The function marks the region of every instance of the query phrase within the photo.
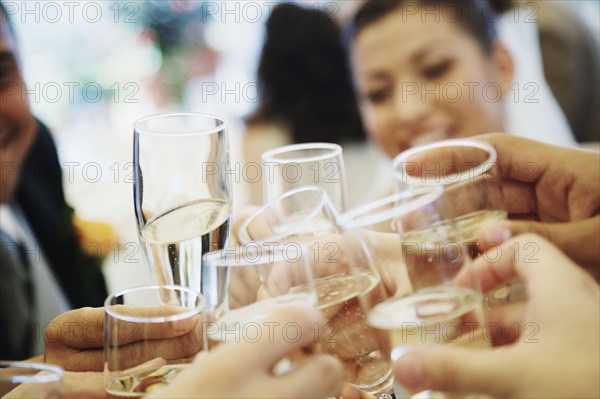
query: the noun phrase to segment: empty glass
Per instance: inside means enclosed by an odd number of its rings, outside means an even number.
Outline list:
[[[325,190],[334,206],[340,211],[344,211],[348,204],[344,164],[343,162],[342,147],[336,144],[328,143],[308,143],[285,146],[268,151],[262,154],[263,178],[263,202],[267,203],[282,194],[292,189],[304,186],[318,186]]]

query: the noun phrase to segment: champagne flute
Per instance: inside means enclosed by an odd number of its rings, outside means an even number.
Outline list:
[[[254,213],[242,224],[239,234],[241,241],[248,244],[258,241],[282,245],[301,244],[307,247],[311,255],[311,264],[318,298],[316,306],[324,313],[330,327],[331,336],[321,346],[324,352],[340,358],[345,367],[347,381],[361,390],[377,395],[391,392],[392,379],[391,362],[380,346],[373,330],[367,325],[365,315],[359,305],[358,297],[368,294],[377,296],[381,290],[381,281],[378,274],[373,271],[368,263],[356,266],[361,270],[353,273],[346,258],[347,249],[337,222],[339,214],[329,200],[326,192],[318,187],[310,186],[297,188],[286,193],[268,203]],[[364,253],[365,259],[369,255]]]
[[[467,139],[445,140],[430,144],[412,148],[398,155],[394,160],[393,165],[395,171],[397,192],[422,187],[440,186],[444,188],[445,201],[452,210],[455,220],[456,228],[460,230],[468,245],[470,257],[473,259],[481,255],[488,247],[481,247],[477,239],[478,232],[483,224],[490,221],[505,220],[507,215],[500,174],[496,163],[497,155],[495,148],[488,143]],[[524,295],[524,286],[518,278],[486,295],[488,308],[523,299]]]
[[[267,203],[284,193],[295,188],[306,186],[318,186],[325,190],[334,206],[341,212],[345,211],[348,203],[344,164],[341,146],[331,143],[307,143],[284,146],[262,153],[263,180],[263,202]]]
[[[146,116],[136,121],[134,127],[134,202],[139,236],[150,268],[157,283],[161,285],[181,285],[201,292],[210,308],[215,308],[223,304],[227,283],[227,270],[206,269],[203,265],[203,255],[226,247],[229,234],[231,211],[231,184],[229,174],[229,150],[225,122],[217,117],[203,114],[181,113]]]
[[[344,230],[344,236],[350,248],[366,247],[370,255],[367,259],[361,251],[350,251],[350,262],[356,270],[363,267],[365,261],[371,262],[373,269],[378,271],[386,288],[385,295],[368,293],[360,298],[369,326],[375,330],[380,341],[391,359],[395,359],[411,346],[449,344],[462,345],[472,348],[491,346],[485,335],[485,315],[483,309],[483,298],[477,281],[464,266],[470,262],[467,249],[452,219],[452,213],[446,205],[440,186],[413,190],[382,199],[342,215],[340,223]],[[396,397],[410,397],[416,392],[409,392],[396,385]],[[422,392],[418,397],[444,397],[442,393]]]

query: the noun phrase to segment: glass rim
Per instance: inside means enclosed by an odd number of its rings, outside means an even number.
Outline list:
[[[263,265],[276,262],[290,262],[284,253],[286,245],[291,244],[296,248],[299,248],[298,257],[296,262],[308,253],[308,245],[297,242],[273,245],[265,245],[271,243],[270,239],[265,241],[251,242],[232,250],[230,249],[224,249],[212,252],[205,255],[206,267],[249,267]],[[250,252],[260,247],[261,254],[257,258],[249,259],[244,253],[243,248],[250,248]],[[266,253],[261,252],[266,251]]]
[[[286,237],[295,232],[295,229],[293,228],[285,232],[279,233],[262,240],[251,240],[247,231],[248,225],[269,208],[282,201],[292,196],[302,192],[318,192],[320,196],[318,205],[305,217],[300,221],[294,224],[297,225],[304,225],[307,221],[312,219],[325,207],[327,203],[331,203],[325,190],[319,186],[303,186],[287,191],[263,205],[253,213],[243,222],[238,231],[238,237],[243,245],[253,242],[267,242],[281,240]]]
[[[216,115],[208,113],[182,112],[173,112],[169,113],[158,113],[144,116],[134,121],[134,133],[156,136],[169,137],[197,136],[214,134],[227,129],[227,124],[224,119]],[[204,129],[200,129],[196,131],[184,133],[182,132],[167,132],[150,129],[146,127],[141,127],[142,124],[151,119],[168,118],[171,117],[199,117],[217,120],[221,124],[218,126]]]
[[[201,313],[205,303],[202,295],[194,290],[186,287],[175,285],[148,285],[129,288],[110,294],[104,302],[104,306],[105,314],[109,315],[117,319],[130,322],[141,323],[153,323],[179,321]],[[198,305],[193,308],[184,308],[188,311],[167,316],[151,316],[147,317],[126,315],[113,311],[111,308],[118,305],[111,305],[110,301],[115,298],[130,293],[144,291],[157,290],[159,289],[167,289],[173,291],[187,292],[187,293],[196,295],[199,301]]]
[[[435,186],[431,187],[424,187],[417,189],[394,194],[367,204],[349,211],[341,215],[339,224],[344,229],[354,229],[380,223],[386,220],[404,215],[441,198],[444,191],[441,186]],[[360,216],[376,209],[392,203],[392,208],[388,209],[366,216]],[[399,205],[395,203],[400,200],[405,200],[412,197],[418,197],[413,199],[407,204]]]
[[[7,376],[3,375],[1,378],[2,381],[6,381],[12,383],[41,383],[61,381],[64,376],[64,369],[61,367],[56,365],[50,364],[34,363],[5,361],[7,362],[0,362],[0,369],[11,368],[17,368],[37,370],[39,372],[34,375],[11,375]],[[47,374],[41,375],[38,373],[44,371],[50,372]]]
[[[261,156],[262,163],[271,161],[281,163],[291,163],[314,162],[324,160],[342,154],[342,147],[339,145],[334,143],[318,142],[314,142],[310,143],[292,144],[265,151]],[[287,159],[277,158],[277,155],[290,152],[305,150],[309,150],[312,149],[320,149],[329,150],[329,153],[307,157],[297,158],[285,158]]]
[[[411,185],[429,186],[448,185],[460,183],[481,175],[487,171],[496,163],[497,157],[497,151],[491,144],[481,141],[469,139],[450,139],[414,147],[402,152],[395,157],[392,163],[392,168],[397,181]],[[408,174],[402,164],[409,158],[416,154],[428,151],[434,149],[444,148],[445,147],[468,147],[480,149],[490,154],[487,159],[479,165],[462,172],[449,175],[453,177],[460,176],[458,180],[452,180],[447,183],[440,183],[439,179],[432,181],[419,177],[415,177]]]

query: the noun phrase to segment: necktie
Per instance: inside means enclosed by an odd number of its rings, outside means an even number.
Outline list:
[[[0,230],[0,359],[23,359],[31,356],[32,347],[34,340],[39,333],[35,324],[35,306],[33,288],[33,283],[31,277],[31,266],[25,248],[22,243],[16,241],[9,235]]]

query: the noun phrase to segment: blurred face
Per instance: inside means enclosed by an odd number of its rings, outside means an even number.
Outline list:
[[[25,94],[25,86],[18,63],[14,39],[6,23],[2,21],[5,17],[0,14],[0,165],[1,169],[0,184],[0,202],[6,202],[10,200],[14,193],[18,180],[20,166],[34,139],[36,126],[34,118],[31,114]]]
[[[354,40],[351,57],[354,81],[359,99],[361,114],[368,133],[391,158],[414,145],[449,138],[466,137],[489,132],[504,130],[504,111],[501,98],[512,82],[512,61],[506,49],[497,43],[490,54],[485,54],[479,42],[455,20],[436,16],[429,13],[417,12],[407,16],[400,9],[363,28]]]

